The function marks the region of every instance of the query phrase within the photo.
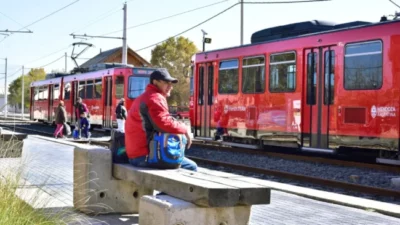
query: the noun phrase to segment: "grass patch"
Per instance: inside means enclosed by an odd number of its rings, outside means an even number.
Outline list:
[[[15,177],[8,176],[5,178],[1,179],[0,184],[0,225],[7,225],[12,224],[19,225],[28,224],[49,225],[56,224],[60,224],[61,222],[58,217],[50,217],[46,215],[44,211],[40,210],[36,210],[19,198],[15,193],[18,187],[18,183]]]

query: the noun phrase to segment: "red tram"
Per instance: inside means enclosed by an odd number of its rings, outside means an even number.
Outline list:
[[[362,150],[379,154],[377,160],[386,163],[399,163],[400,89],[400,19],[376,23],[358,22],[337,25],[316,21],[305,22],[266,29],[252,34],[252,44],[242,46],[199,53],[194,56],[190,107],[191,121],[195,137],[209,139],[214,138],[218,129],[223,131],[222,139],[230,145],[257,148],[268,146],[290,146],[306,151],[334,153],[338,150]]]
[[[143,93],[149,81],[150,74],[155,70],[151,68],[115,67],[86,73],[74,74],[69,74],[64,76],[33,82],[31,84],[31,94],[30,119],[35,120],[52,123],[55,118],[55,112],[60,100],[64,100],[69,122],[76,122],[74,106],[78,97],[81,97],[83,101],[87,106],[89,110],[91,124],[99,127],[108,128],[116,127],[115,109],[120,99],[125,97],[125,104],[128,110],[134,99],[138,96]]]

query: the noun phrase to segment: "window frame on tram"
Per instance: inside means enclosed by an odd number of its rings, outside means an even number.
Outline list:
[[[295,92],[297,87],[297,56],[296,51],[292,50],[292,51],[277,52],[269,55],[269,92],[272,93],[286,93]],[[289,88],[288,87],[288,82],[286,82],[286,87],[282,89],[279,89],[279,87],[275,87],[275,85],[272,85],[273,81],[272,80],[274,76],[273,75],[273,68],[277,65],[286,65],[286,69],[290,67],[294,68],[294,70],[289,72],[287,70],[285,74],[286,76],[286,80],[288,80],[289,75],[292,74],[293,81],[292,79],[292,81],[293,87]],[[290,60],[273,60],[273,57],[282,55],[286,55],[284,54],[292,54],[294,55],[294,59]],[[279,67],[278,70],[278,74],[274,77],[279,77],[283,74],[279,74]],[[278,84],[280,83],[280,79],[278,79]]]
[[[148,76],[143,76],[131,75],[133,76],[129,76],[128,81],[128,85],[127,94],[128,98],[133,99],[134,99],[141,95],[145,90],[147,86],[150,82],[150,77]],[[133,81],[134,83],[135,78],[140,78],[142,80],[146,79],[148,80],[147,84],[146,81],[143,89],[137,90],[132,90],[132,83]],[[132,96],[132,92],[139,92],[137,91],[141,91],[140,94],[139,94]],[[132,82],[130,81],[132,80]]]
[[[265,93],[266,79],[266,70],[265,72],[266,64],[266,59],[265,55],[258,55],[256,56],[252,56],[244,57],[242,60],[242,85],[241,90],[243,94],[258,94]],[[254,90],[246,90],[245,84],[247,84],[246,79],[250,77],[250,75],[253,75],[254,79],[253,80],[252,78],[253,82],[249,81],[249,82],[254,84],[255,87],[257,84],[261,84],[261,91],[257,91],[254,86]],[[261,59],[261,57],[263,61],[257,64],[253,64],[255,63],[251,62],[252,59]],[[256,71],[251,71],[252,69],[256,69]],[[249,60],[249,62],[245,63],[246,60]],[[261,80],[257,81],[257,79],[258,78]]]
[[[240,89],[239,86],[239,69],[240,67],[238,58],[233,58],[231,59],[222,60],[219,62],[218,75],[218,94],[225,95],[227,95],[238,94]],[[226,92],[221,89],[222,88],[222,84],[226,85],[229,81],[232,84],[232,88]],[[223,67],[221,66],[223,63],[234,62],[236,61],[236,65]],[[232,78],[230,79],[222,79],[221,76],[221,71],[227,71],[226,74],[222,74],[224,75],[228,75],[226,76]],[[228,72],[233,72],[231,73]]]
[[[361,90],[378,90],[382,88],[383,84],[383,54],[384,44],[381,39],[372,40],[357,42],[348,43],[344,46],[344,50],[343,75],[344,73],[343,80],[343,85],[345,90],[354,90],[352,91]],[[367,82],[365,83],[371,86],[360,87],[358,88],[354,86],[349,85],[349,73],[346,67],[349,63],[349,58],[356,57],[360,58],[366,56],[376,55],[379,54],[380,64],[380,70],[375,68],[379,72],[377,82],[380,82],[375,87],[372,83],[374,82]],[[380,48],[379,52],[377,51],[369,51],[357,52],[358,48],[354,50],[356,51],[352,53],[348,53],[349,47],[357,46],[364,48],[366,48],[361,45],[365,45],[368,47],[372,47],[366,45],[370,44],[374,43],[380,43]],[[359,60],[356,62],[361,62],[367,65],[377,60],[367,60],[364,63],[363,60]],[[360,84],[362,81],[354,81],[353,84]],[[365,80],[364,74],[365,74],[364,69],[363,71],[362,76]],[[366,69],[371,70],[374,68],[372,67]],[[362,49],[360,50],[366,50]]]

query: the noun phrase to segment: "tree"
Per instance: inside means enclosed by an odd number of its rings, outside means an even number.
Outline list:
[[[39,68],[37,69],[31,69],[28,74],[24,74],[24,104],[25,108],[29,108],[30,104],[30,85],[32,82],[45,79],[46,74],[43,68]],[[22,86],[22,75],[16,79],[12,82],[11,83],[9,87],[9,93],[10,91],[9,100],[10,104],[15,106],[21,104],[21,100],[22,94],[21,90]]]
[[[198,50],[194,43],[187,38],[182,37],[170,38],[166,41],[161,44],[156,46],[152,51],[151,64],[156,67],[166,68],[172,76],[179,80],[178,84],[175,85],[170,98],[168,98],[168,103],[172,105],[177,105],[179,106],[188,105],[189,100],[190,84],[190,80],[188,76],[192,56],[198,51]]]

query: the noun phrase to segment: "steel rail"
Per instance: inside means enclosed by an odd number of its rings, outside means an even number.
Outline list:
[[[355,184],[339,181],[325,179],[314,177],[285,172],[279,171],[260,168],[245,166],[247,165],[235,164],[211,160],[192,156],[187,157],[197,162],[199,162],[218,166],[222,166],[249,172],[257,173],[266,175],[270,175],[300,181],[312,183],[320,185],[338,188],[375,195],[384,196],[388,196],[393,197],[400,198],[400,191],[369,186],[366,186]]]

